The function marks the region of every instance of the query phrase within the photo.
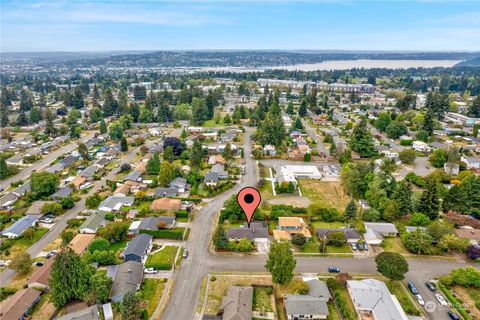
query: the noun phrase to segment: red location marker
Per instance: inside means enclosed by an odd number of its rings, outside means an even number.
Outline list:
[[[237,201],[239,205],[242,209],[245,215],[247,222],[249,228],[250,228],[250,224],[254,214],[254,212],[259,205],[261,201],[261,196],[258,190],[252,187],[245,187],[238,193],[237,197]]]

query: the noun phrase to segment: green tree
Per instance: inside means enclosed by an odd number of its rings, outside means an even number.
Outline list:
[[[403,163],[408,164],[410,165],[414,163],[416,159],[416,151],[413,149],[405,149],[407,150],[402,150],[399,154],[399,158],[402,162]]]
[[[61,199],[60,203],[63,209],[70,209],[74,207],[75,205],[73,198],[68,196]]]
[[[346,193],[353,197],[357,199],[364,198],[370,182],[373,178],[373,167],[370,163],[362,162],[356,162],[358,163],[344,165],[341,174],[341,179],[342,185]]]
[[[375,259],[377,267],[377,271],[386,277],[392,280],[403,280],[405,276],[409,269],[408,264],[406,260],[401,254],[392,252],[381,252]]]
[[[46,215],[51,214],[55,215],[59,215],[63,213],[63,209],[61,204],[54,202],[46,202],[41,208],[41,213]]]
[[[202,147],[200,140],[196,139],[195,139],[191,150],[189,155],[190,159],[190,165],[193,167],[200,167],[201,163],[202,163],[205,156],[205,153]]]
[[[159,184],[164,187],[168,186],[171,181],[175,178],[175,168],[173,164],[167,161],[162,163],[161,162],[160,169],[158,179]]]
[[[0,179],[3,179],[9,176],[10,174],[10,172],[4,156],[0,156]]]
[[[231,147],[231,143],[227,143],[225,147],[224,151],[222,155],[224,159],[227,166],[228,167],[229,167],[233,164],[234,160],[234,153]]]
[[[223,249],[227,248],[229,244],[229,241],[226,233],[225,230],[222,225],[219,225],[215,231],[213,238],[213,242],[216,248]]]
[[[138,121],[142,123],[149,123],[153,122],[153,114],[150,110],[146,108],[142,108],[139,116]]]
[[[195,96],[192,100],[192,124],[195,125],[202,125],[204,121],[208,119],[208,114],[209,114],[207,106],[204,99],[200,99],[196,97]]]
[[[404,246],[408,251],[413,253],[420,254],[429,254],[431,250],[431,246],[433,239],[428,233],[422,230],[418,229],[411,232],[406,232],[401,235],[401,239]]]
[[[428,110],[425,115],[424,118],[421,128],[421,130],[427,132],[430,137],[433,133],[434,127],[435,129],[434,116],[433,111],[429,110]]]
[[[429,160],[432,165],[437,168],[443,168],[444,165],[447,161],[447,157],[448,157],[447,153],[444,149],[438,148],[440,149],[437,149],[430,155]]]
[[[437,221],[433,221],[427,228],[427,234],[431,236],[433,241],[438,242],[442,239],[445,235],[454,233],[454,227],[450,224],[446,222]]]
[[[54,125],[54,121],[55,117],[54,115],[49,108],[46,108],[45,113],[45,122],[46,120],[45,129],[45,134],[51,136],[55,135],[57,131]]]
[[[92,273],[91,269],[81,260],[79,256],[66,246],[56,257],[51,269],[50,276],[50,289],[51,295],[50,299],[57,308],[60,308],[70,301],[77,299],[83,299],[89,291],[90,285],[90,280]]]
[[[110,243],[109,241],[105,239],[100,237],[93,240],[88,247],[88,251],[93,254],[96,251],[106,251],[110,249]]]
[[[163,160],[172,163],[174,160],[174,154],[173,147],[171,146],[167,146],[164,150],[163,156]]]
[[[38,198],[50,196],[51,194],[55,193],[58,187],[60,182],[59,177],[55,174],[44,171],[39,173],[35,172],[31,174],[31,192]]]
[[[421,213],[413,213],[409,220],[409,224],[413,226],[425,226],[429,224],[430,224],[431,221],[429,217]]]
[[[118,141],[122,139],[124,135],[124,128],[120,122],[119,121],[115,121],[109,126],[109,130],[110,138],[113,140]]]
[[[21,251],[14,255],[11,260],[10,267],[10,268],[20,275],[25,275],[29,273],[31,269],[32,264],[32,260],[31,259],[30,254],[25,251]]]
[[[345,220],[348,220],[355,219],[357,215],[357,207],[354,199],[351,199],[349,203],[347,205],[344,212]]]
[[[4,128],[8,126],[9,124],[8,110],[6,105],[0,102],[0,127]]]
[[[388,138],[394,139],[398,139],[401,136],[407,133],[408,133],[408,128],[404,124],[397,121],[394,121],[387,126],[386,131]]]
[[[79,143],[78,146],[78,151],[79,153],[82,157],[84,161],[88,161],[89,159],[89,154],[87,146],[83,143]]]
[[[286,242],[275,242],[270,245],[270,250],[266,265],[266,269],[272,274],[272,281],[275,283],[284,284],[289,283],[292,279],[293,275],[293,271],[296,265],[296,261],[290,247],[290,244]]]
[[[378,115],[378,117],[375,122],[375,128],[379,130],[380,131],[385,132],[388,126],[392,121],[392,119],[390,113],[384,112],[380,112]]]
[[[295,111],[294,110],[294,106],[292,101],[289,101],[289,102],[286,109],[286,113],[290,115],[290,116],[294,115]]]
[[[426,214],[432,221],[438,218],[440,207],[440,198],[437,179],[432,178],[426,179],[425,189],[422,193],[418,206],[418,210],[422,213]]]
[[[100,304],[108,301],[111,288],[113,282],[111,278],[103,274],[96,273],[91,277],[90,282],[90,291],[88,294],[88,300],[92,303]]]
[[[350,146],[352,150],[358,153],[361,157],[368,158],[375,156],[377,153],[375,149],[374,144],[373,138],[371,134],[368,130],[366,120],[362,118],[362,121],[354,127],[351,138],[350,142]]]
[[[146,166],[146,171],[148,175],[158,175],[160,168],[160,162],[159,155],[156,151],[150,159],[149,159]]]
[[[41,120],[41,114],[39,109],[34,107],[34,108],[31,109],[29,114],[30,122],[30,123],[35,124],[40,122]]]
[[[134,291],[128,291],[123,297],[121,307],[121,319],[124,320],[136,320],[140,319],[139,308],[139,302],[136,296]]]
[[[396,203],[396,207],[400,215],[403,216],[409,214],[413,212],[413,208],[412,193],[411,186],[409,182],[405,180],[403,180],[397,184],[392,197]]]
[[[446,234],[442,239],[438,245],[448,253],[453,252],[465,253],[470,243],[469,239],[461,238],[460,238],[453,234]]]
[[[475,99],[470,107],[468,111],[468,115],[475,118],[480,118],[480,93]]]
[[[101,119],[100,124],[100,129],[99,127],[100,134],[104,134],[107,133],[107,127],[104,119]]]
[[[92,195],[87,197],[85,203],[87,208],[92,209],[96,209],[102,200],[102,198],[99,194],[95,193]]]
[[[126,138],[124,137],[122,137],[120,141],[120,150],[123,152],[127,152],[128,150],[128,143]]]
[[[298,112],[299,117],[305,117],[307,114],[307,101],[304,99],[302,99],[300,105]]]

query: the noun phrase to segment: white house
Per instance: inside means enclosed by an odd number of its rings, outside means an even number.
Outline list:
[[[319,180],[323,177],[317,166],[290,165],[286,165],[280,167],[277,171],[277,179],[278,183],[288,182],[287,183],[291,182],[297,184],[296,179],[315,179]]]
[[[467,169],[480,169],[480,158],[472,157],[466,157],[462,156],[461,159],[461,161],[466,163],[467,167]]]
[[[429,151],[430,148],[429,147],[425,142],[421,141],[413,141],[412,146],[412,148],[416,150],[417,151],[421,152],[425,152]]]

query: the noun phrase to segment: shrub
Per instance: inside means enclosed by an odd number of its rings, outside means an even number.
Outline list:
[[[190,213],[185,210],[177,210],[179,211],[175,211],[174,213],[177,219],[178,218],[188,218]]]
[[[182,231],[168,230],[140,230],[140,233],[144,233],[152,235],[155,238],[160,238],[178,240],[182,240],[183,238],[183,233]]]
[[[74,207],[75,203],[72,197],[64,197],[60,202],[61,205],[63,209],[70,209]]]

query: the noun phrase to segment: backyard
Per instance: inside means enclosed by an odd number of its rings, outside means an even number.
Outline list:
[[[170,270],[174,262],[178,247],[174,246],[166,246],[161,249],[152,255],[148,256],[145,266],[147,268],[151,267],[157,270]]]
[[[144,300],[147,301],[147,312],[149,317],[151,317],[155,310],[161,298],[165,285],[165,279],[157,279],[149,278],[145,279],[141,290]]]
[[[329,182],[310,179],[309,180],[303,179],[299,179],[299,185],[303,196],[309,198],[312,202],[314,204],[327,207],[331,207],[335,208],[341,212],[343,212],[350,199],[344,192],[340,182]]]

